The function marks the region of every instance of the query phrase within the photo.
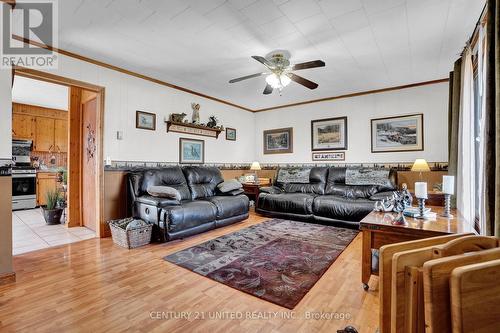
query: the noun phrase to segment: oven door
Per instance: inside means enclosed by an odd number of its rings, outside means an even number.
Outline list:
[[[20,199],[27,198],[31,198],[36,197],[36,174],[12,174],[12,197]]]

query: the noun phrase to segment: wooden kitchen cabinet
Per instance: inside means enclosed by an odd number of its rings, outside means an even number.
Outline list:
[[[35,117],[30,115],[20,114],[15,114],[15,112],[12,116],[12,138],[20,140],[34,140],[35,124]]]
[[[47,191],[53,191],[57,189],[57,173],[45,172],[37,172],[37,187],[36,191],[37,205],[41,206],[42,205],[46,205],[46,195]]]
[[[55,139],[55,119],[42,117],[36,117],[36,129],[33,150],[38,151],[45,151],[43,152],[55,151],[54,146],[55,142],[54,137]]]
[[[55,124],[54,129],[54,143],[55,151],[64,153],[68,152],[68,121],[66,120],[56,119],[54,123]]]

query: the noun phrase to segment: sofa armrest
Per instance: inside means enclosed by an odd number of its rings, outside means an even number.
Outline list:
[[[226,192],[222,192],[219,190],[217,191],[217,195],[222,196],[236,196],[244,193],[244,190],[242,189],[237,189],[230,191]]]
[[[279,187],[275,186],[271,186],[269,187],[262,187],[259,189],[260,193],[277,194],[279,194],[283,192]]]
[[[375,201],[380,201],[385,199],[393,197],[394,191],[386,191],[384,192],[380,192],[373,195],[368,199]]]

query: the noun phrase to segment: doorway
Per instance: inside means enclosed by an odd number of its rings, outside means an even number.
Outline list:
[[[67,202],[68,212],[66,224],[70,231],[72,227],[85,227],[94,231],[97,237],[103,237],[104,231],[102,221],[103,175],[104,170],[103,155],[103,125],[104,103],[104,88],[88,83],[30,69],[15,67],[14,75],[55,83],[67,86],[69,90],[68,111],[68,127],[69,133],[67,143],[68,147],[67,182]]]

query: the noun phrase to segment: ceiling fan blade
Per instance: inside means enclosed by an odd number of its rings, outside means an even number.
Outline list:
[[[267,74],[269,73],[267,73],[261,72],[263,73],[258,73],[241,77],[230,80],[229,83],[233,83],[257,77]]]
[[[314,60],[316,61],[312,61],[296,64],[292,66],[292,70],[299,70],[313,68],[320,67],[324,67],[326,63],[321,60]]]
[[[318,86],[318,84],[304,78],[295,74],[291,73],[290,73],[286,75],[288,75],[292,81],[294,81],[310,89],[316,89]]]
[[[267,67],[271,69],[273,69],[275,67],[274,64],[269,61],[263,57],[261,56],[252,56],[252,58],[258,61],[263,64]]]
[[[271,85],[267,84],[263,92],[263,94],[268,95],[266,94],[271,94],[273,91],[273,89]]]

